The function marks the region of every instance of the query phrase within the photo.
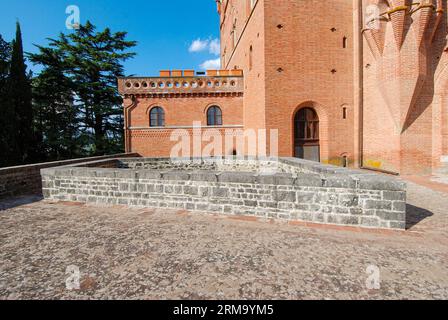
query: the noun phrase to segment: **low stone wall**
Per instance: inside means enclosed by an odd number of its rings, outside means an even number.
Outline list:
[[[110,159],[110,158],[114,159],[124,157],[137,157],[139,154],[117,154],[119,155],[104,156],[70,160],[44,163],[38,164],[19,166],[14,167],[0,168],[0,199],[17,196],[28,195],[42,195],[42,178],[40,172],[41,169],[63,166],[97,160]]]
[[[259,159],[248,157],[241,158],[237,157],[221,158],[194,158],[186,160],[185,159],[155,158],[134,158],[131,157],[119,160],[118,168],[126,169],[145,170],[184,170],[188,171],[197,170],[227,171],[238,172],[250,172],[267,173],[271,172],[290,173],[294,175],[304,173],[326,174],[329,175],[335,174],[348,175],[378,176],[376,174],[368,173],[358,170],[351,170],[344,168],[322,164],[317,162],[294,158],[271,158]]]
[[[292,166],[288,164],[287,159],[280,161],[277,159],[258,159],[246,157],[247,158],[231,158],[194,158],[190,160],[180,159],[158,158],[136,158],[120,159],[118,168],[141,170],[167,170],[190,171],[199,170],[204,171],[235,172],[282,173],[309,173],[313,172],[304,167]]]
[[[234,215],[248,215],[266,218],[309,221],[321,223],[383,228],[405,229],[406,222],[406,184],[396,179],[354,170],[348,170],[301,160],[288,158],[279,160],[275,167],[281,169],[276,173],[268,174],[257,172],[265,162],[254,160],[243,160],[227,161],[226,168],[231,171],[212,171],[223,163],[213,165],[208,161],[196,164],[174,164],[166,159],[118,159],[114,164],[121,169],[94,168],[89,167],[105,165],[101,162],[73,167],[55,168],[42,170],[44,196],[49,199],[100,204],[167,208]],[[252,172],[237,171],[243,168],[241,161],[245,161],[245,169],[253,168]],[[151,169],[127,169],[122,167],[145,168]]]

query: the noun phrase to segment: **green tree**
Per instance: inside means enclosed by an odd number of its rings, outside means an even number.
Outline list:
[[[39,53],[30,55],[31,60],[42,65],[46,68],[48,78],[43,82],[48,83],[54,82],[53,86],[60,86],[59,82],[50,78],[64,79],[62,88],[58,88],[56,92],[65,92],[66,84],[70,87],[74,98],[72,105],[76,110],[75,116],[71,118],[77,121],[78,134],[76,143],[83,148],[83,152],[90,155],[99,155],[123,151],[123,139],[122,100],[117,90],[116,78],[123,75],[123,68],[122,63],[136,54],[125,51],[135,46],[136,42],[126,40],[126,32],[111,33],[110,29],[98,32],[93,24],[88,22],[70,35],[60,34],[58,39],[49,39],[49,48],[39,47]],[[57,54],[60,60],[57,64],[62,67],[57,71],[48,59],[51,54]]]
[[[79,150],[78,143],[79,131],[78,129],[79,121],[74,103],[73,86],[70,79],[65,74],[64,53],[50,48],[39,47],[41,53],[37,55],[31,55],[31,62],[43,65],[44,68],[37,77],[33,78],[33,94],[34,120],[39,143],[40,157],[42,161],[67,159],[83,155]]]
[[[13,164],[13,159],[17,158],[16,148],[13,148],[15,141],[15,135],[12,134],[14,127],[12,122],[15,118],[14,111],[8,99],[8,85],[9,71],[11,59],[11,44],[5,41],[0,34],[0,148],[1,152],[0,163],[0,167]]]
[[[7,97],[12,106],[15,115],[14,124],[14,134],[17,138],[18,156],[16,160],[19,164],[33,162],[33,151],[35,151],[35,142],[33,120],[32,95],[31,83],[25,62],[23,51],[22,38],[20,25],[17,21],[16,30],[16,36],[12,43],[12,52],[8,82],[7,86],[8,90]]]

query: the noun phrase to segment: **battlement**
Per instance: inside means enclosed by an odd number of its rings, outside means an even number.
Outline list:
[[[242,70],[208,70],[205,75],[195,75],[194,70],[162,70],[159,77],[126,77],[118,78],[118,89],[120,94],[125,95],[132,95],[136,94],[143,95],[157,94],[170,95],[196,94],[211,93],[234,94],[242,94],[244,90],[243,74]]]
[[[243,76],[243,70],[239,69],[234,69],[230,70],[208,70],[203,74],[202,74],[198,72],[196,75],[199,76]],[[195,76],[195,71],[196,70],[161,70],[160,73],[160,77],[193,77]]]

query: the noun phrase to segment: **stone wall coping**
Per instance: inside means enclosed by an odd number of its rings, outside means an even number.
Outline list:
[[[53,175],[87,177],[155,180],[195,181],[250,184],[255,183],[273,185],[292,185],[310,187],[343,188],[369,190],[406,191],[406,183],[398,179],[369,173],[317,164],[307,161],[292,161],[288,159],[281,159],[282,162],[295,165],[306,170],[312,170],[316,169],[316,173],[311,172],[298,174],[286,173],[265,174],[257,172],[208,171],[200,170],[185,171],[177,170],[160,169],[156,170],[140,169],[96,168],[91,166],[104,164],[113,161],[121,161],[121,159],[107,159],[53,168],[41,169],[41,175]],[[158,161],[172,161],[168,158],[153,158],[145,160]],[[126,158],[125,161],[144,161],[144,158]],[[217,159],[202,159],[203,163]]]
[[[28,170],[33,171],[35,170],[49,168],[63,166],[75,165],[80,163],[80,161],[85,161],[82,163],[89,163],[93,161],[103,161],[107,159],[113,159],[117,160],[123,157],[132,157],[136,160],[139,155],[136,153],[126,153],[122,154],[118,154],[102,156],[94,157],[73,159],[41,163],[10,167],[0,168],[0,176],[6,174],[26,171]]]
[[[172,162],[176,161],[183,162],[188,162],[195,161],[203,163],[210,162],[212,163],[218,161],[224,161],[228,160],[233,161],[258,160],[263,161],[277,161],[283,158],[269,157],[258,157],[246,156],[242,157],[238,156],[217,156],[215,157],[201,157],[181,158],[159,157],[144,158],[140,157],[127,157],[123,160],[130,162],[131,161],[140,161],[144,160],[157,161],[167,161]]]
[[[190,161],[195,160],[203,163],[221,161],[248,160],[271,161],[276,161],[308,171],[312,174],[320,174],[326,182],[327,186],[337,186],[342,180],[356,188],[356,182],[360,189],[380,190],[385,189],[393,191],[397,191],[406,190],[407,184],[398,178],[386,176],[360,170],[340,167],[318,163],[312,161],[296,158],[259,157],[252,157],[248,156],[242,157],[230,157],[201,158],[193,158],[189,159],[181,158],[168,158],[164,157],[158,158],[133,158],[131,157],[121,160],[127,162],[147,160],[156,161]],[[305,185],[307,183],[305,179],[301,179]],[[312,180],[310,183],[315,184]]]
[[[42,183],[41,170],[58,167],[72,166],[78,163],[88,163],[94,161],[105,161],[108,159],[118,159],[130,156],[135,157],[140,156],[136,153],[129,153],[125,154],[120,154],[92,157],[88,158],[74,159],[41,163],[18,166],[10,167],[0,168],[0,199],[29,195],[42,195]]]

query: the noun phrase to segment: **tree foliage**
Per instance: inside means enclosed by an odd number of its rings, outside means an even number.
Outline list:
[[[42,67],[42,71],[34,78],[27,71],[26,61],[24,57],[21,30],[17,22],[16,36],[12,43],[5,42],[0,34],[0,167],[34,162],[67,159],[85,156],[109,154],[123,151],[123,133],[122,100],[118,92],[116,82],[117,77],[123,76],[123,62],[136,55],[128,50],[137,44],[133,41],[127,41],[125,32],[112,33],[109,28],[98,32],[93,24],[87,23],[68,35],[61,33],[57,39],[49,39],[49,46],[37,46],[38,53],[28,55],[31,62]]]
[[[62,58],[63,54],[57,50],[49,48],[41,48],[41,54],[35,57],[34,62],[39,63],[45,66],[39,75],[33,79],[33,94],[35,121],[36,130],[38,137],[40,153],[42,160],[55,160],[71,158],[82,155],[79,145],[79,135],[77,111],[74,105],[74,99],[73,86],[70,79],[65,74],[65,64]]]
[[[123,139],[122,100],[117,90],[116,78],[123,75],[123,68],[122,63],[136,54],[125,51],[135,46],[135,42],[126,40],[126,32],[112,33],[107,27],[104,31],[98,32],[93,24],[88,22],[70,35],[60,34],[57,39],[49,39],[49,47],[38,46],[40,53],[28,55],[32,62],[43,66],[45,70],[35,79],[34,86],[36,94],[36,103],[43,112],[40,117],[44,143],[58,157],[72,157],[78,155],[100,155],[119,152],[123,151]],[[41,119],[48,114],[52,115],[54,120]],[[46,92],[53,87],[51,95],[46,97]],[[63,148],[58,149],[59,139]],[[54,122],[58,125],[50,128]]]
[[[28,74],[24,56],[20,24],[17,21],[16,30],[16,36],[12,43],[12,50],[9,77],[7,86],[8,88],[8,97],[9,101],[12,105],[15,115],[14,123],[15,127],[14,133],[16,137],[18,152],[15,158],[21,163],[29,163],[34,161],[33,157],[35,149],[34,147],[35,139],[34,135],[33,118],[32,95],[31,82],[30,78],[31,74]]]
[[[0,158],[0,165],[3,166],[34,162],[35,158],[35,140],[33,122],[32,93],[31,88],[31,74],[27,72],[27,68],[24,57],[20,24],[17,22],[15,39],[9,45],[0,35],[0,111],[1,115],[0,126],[0,146],[2,154]]]
[[[11,44],[5,41],[0,34],[0,148],[2,155],[0,158],[0,166],[6,166],[13,162],[11,152],[15,152],[12,149],[12,145],[14,138],[11,131],[15,128],[11,124],[10,119],[14,117],[14,113],[11,105],[8,100],[8,81],[11,56]]]

